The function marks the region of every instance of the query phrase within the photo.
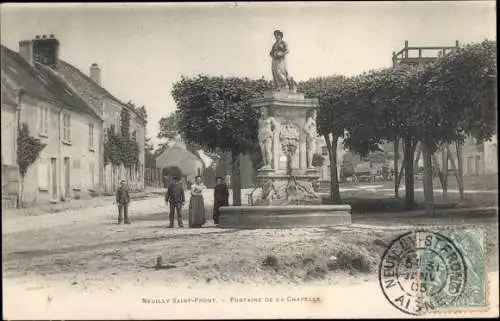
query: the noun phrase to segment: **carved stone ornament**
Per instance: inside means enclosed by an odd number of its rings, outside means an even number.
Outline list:
[[[294,153],[297,148],[298,148],[299,144],[300,131],[297,125],[290,121],[286,121],[281,124],[281,129],[279,138],[283,152],[290,155]]]

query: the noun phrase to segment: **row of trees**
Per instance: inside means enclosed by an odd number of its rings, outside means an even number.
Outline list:
[[[417,144],[421,143],[425,172],[424,187],[429,212],[433,211],[432,204],[432,186],[431,157],[440,145],[463,141],[466,136],[471,135],[480,142],[490,139],[496,130],[495,80],[496,76],[496,43],[489,40],[459,48],[427,65],[412,66],[404,65],[369,72],[352,77],[336,76],[313,79],[299,84],[299,88],[309,96],[319,98],[320,103],[318,115],[318,132],[325,137],[330,156],[331,168],[336,169],[336,149],[339,138],[344,136],[344,143],[346,147],[362,155],[375,150],[382,142],[403,140],[403,148],[407,206],[412,208],[414,201],[414,156]],[[331,198],[336,201],[340,200],[337,173],[332,169]]]
[[[484,41],[460,48],[440,58],[432,64],[421,66],[401,66],[372,71],[352,77],[338,75],[312,79],[299,83],[299,91],[319,99],[317,126],[318,133],[325,138],[331,164],[331,199],[340,202],[336,156],[338,140],[343,137],[345,147],[364,156],[377,149],[380,143],[403,140],[403,147],[407,206],[411,207],[414,201],[413,192],[413,161],[417,142],[421,143],[426,168],[430,168],[431,157],[440,144],[460,141],[470,134],[480,142],[488,139],[495,133],[496,127],[495,81],[496,77],[496,42]],[[257,136],[258,112],[251,108],[250,100],[260,96],[272,87],[270,82],[263,79],[255,80],[235,78],[211,77],[201,75],[193,78],[182,77],[174,86],[172,94],[177,105],[176,125],[184,138],[208,151],[220,150],[231,153],[233,160],[232,184],[234,189],[233,204],[241,205],[238,156],[242,154],[258,155]],[[427,195],[431,196],[427,180]]]

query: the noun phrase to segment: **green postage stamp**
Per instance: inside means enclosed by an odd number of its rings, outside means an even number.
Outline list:
[[[488,309],[488,294],[487,259],[485,243],[486,238],[485,231],[479,228],[473,228],[439,229],[429,228],[407,232],[395,239],[386,250],[382,258],[379,268],[379,278],[380,286],[387,300],[395,307],[405,313],[413,315],[425,315],[455,312],[480,311]]]

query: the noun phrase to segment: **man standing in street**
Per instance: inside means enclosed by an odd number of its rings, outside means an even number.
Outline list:
[[[122,224],[122,218],[124,219],[124,223],[126,224],[130,224],[130,222],[128,216],[128,206],[130,201],[129,192],[124,180],[120,181],[120,185],[117,190],[116,195],[116,202],[118,206],[118,213],[119,211],[118,220],[118,224]]]
[[[229,204],[229,192],[228,187],[224,182],[222,177],[217,177],[216,180],[216,185],[214,189],[214,202],[213,217],[215,225],[219,224],[219,220],[220,212],[219,210],[221,206],[228,206]]]
[[[177,212],[177,216],[178,226],[182,228],[183,227],[182,214],[182,207],[185,201],[185,195],[184,190],[178,177],[174,177],[173,181],[168,188],[165,197],[165,201],[170,204],[170,221],[169,228],[174,228],[174,220],[175,212]]]

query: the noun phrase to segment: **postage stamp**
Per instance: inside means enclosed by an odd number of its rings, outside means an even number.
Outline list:
[[[488,308],[488,292],[486,268],[485,231],[479,228],[463,229],[458,229],[425,229],[410,231],[396,238],[384,252],[379,268],[379,283],[384,295],[390,304],[401,311],[411,315],[426,315],[443,313],[470,312]]]
[[[235,319],[349,319],[460,315],[499,316],[498,230],[497,38],[495,1],[388,1],[376,6],[373,1],[243,1],[83,3],[0,3],[0,138],[2,189],[2,309],[6,320],[55,319],[119,320],[168,319],[178,320]]]

